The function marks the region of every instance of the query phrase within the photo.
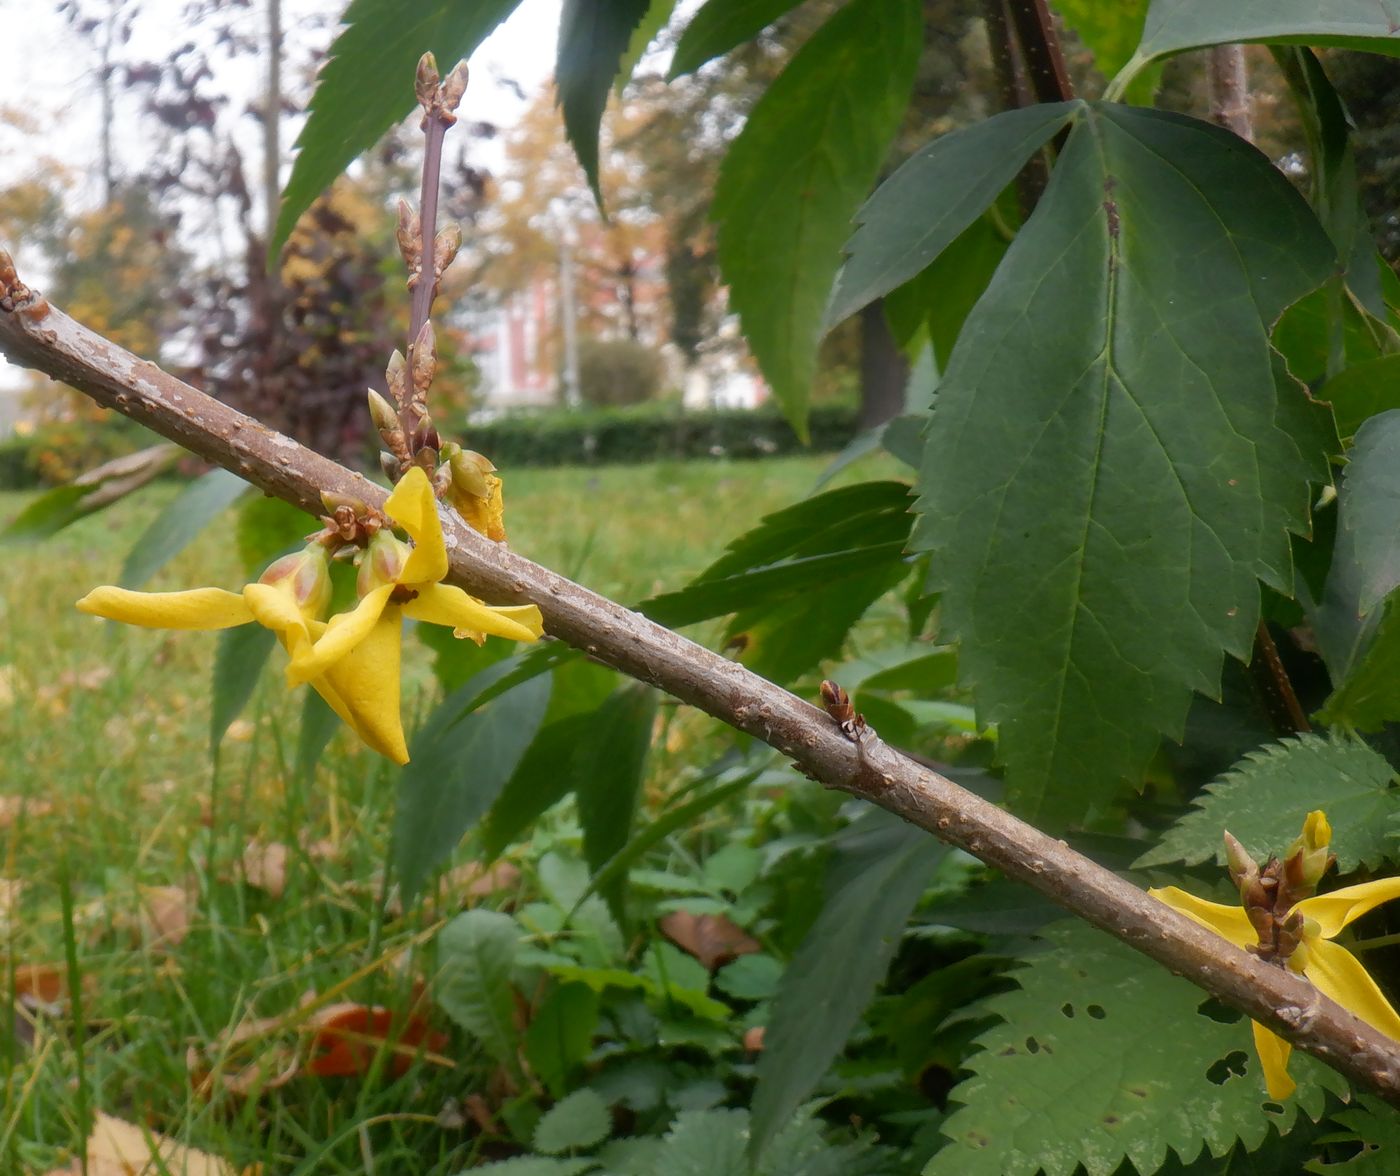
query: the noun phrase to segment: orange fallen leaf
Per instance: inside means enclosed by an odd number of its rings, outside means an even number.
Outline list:
[[[753,1026],[746,1030],[743,1037],[743,1046],[745,1050],[752,1053],[761,1052],[765,1047],[765,1026]]]
[[[389,1067],[392,1074],[403,1075],[419,1051],[437,1055],[449,1044],[447,1035],[432,1029],[428,1022],[414,1013],[405,1018],[384,1007],[345,1002],[328,1006],[312,1016],[306,1023],[315,1033],[304,1072],[318,1076],[346,1076],[366,1073],[382,1047],[392,1051]]]
[[[709,914],[695,915],[686,911],[674,911],[662,917],[659,924],[662,933],[678,947],[694,957],[711,972],[742,955],[761,952],[761,944],[726,916]]]
[[[265,891],[272,899],[280,899],[285,891],[289,849],[281,842],[260,842],[255,839],[248,842],[242,856],[242,866],[247,885]]]
[[[92,1130],[86,1144],[87,1176],[155,1176],[159,1173],[179,1173],[183,1176],[238,1176],[231,1164],[208,1153],[184,1146],[157,1133],[97,1111]],[[48,1176],[62,1176],[83,1171],[82,1161],[75,1159],[69,1166],[52,1171]],[[246,1169],[243,1176],[253,1176],[257,1169]]]

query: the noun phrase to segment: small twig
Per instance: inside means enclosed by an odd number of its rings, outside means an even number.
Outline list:
[[[1245,953],[1064,844],[876,741],[872,748],[853,744],[824,712],[726,658],[503,548],[445,511],[441,517],[452,582],[486,600],[536,603],[549,633],[638,680],[649,683],[772,746],[813,778],[879,805],[1018,880],[1269,1028],[1395,1106],[1400,1106],[1400,1045],[1328,999],[1303,978]],[[8,257],[0,252],[0,350],[15,362],[44,372],[315,516],[322,512],[322,493],[345,496],[379,509],[386,498],[384,489],[198,391],[44,305],[15,279]]]
[[[1253,142],[1253,129],[1249,98],[1247,72],[1243,46],[1235,44],[1213,46],[1208,52],[1207,65],[1207,79],[1210,98],[1210,118],[1212,122],[1232,132],[1248,142]]]
[[[1290,678],[1266,622],[1261,620],[1256,629],[1253,654],[1250,664],[1251,673],[1264,697],[1264,702],[1276,729],[1281,735],[1312,731],[1311,724],[1299,701]]]

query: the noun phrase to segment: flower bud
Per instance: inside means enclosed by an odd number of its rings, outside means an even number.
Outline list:
[[[403,437],[397,413],[384,397],[371,388],[366,391],[369,411],[375,427],[387,443],[392,444],[394,436]]]
[[[456,257],[462,243],[462,232],[457,224],[453,223],[446,226],[436,234],[434,246],[434,262],[435,276],[440,277]]]
[[[416,274],[421,267],[422,241],[420,218],[405,199],[399,198],[397,209],[396,239],[406,266],[411,274]]]
[[[467,87],[469,74],[467,62],[463,59],[450,72],[442,84],[442,99],[444,108],[448,112],[454,112],[459,105]]]
[[[409,545],[398,539],[386,528],[376,533],[372,538],[360,564],[357,580],[357,592],[361,597],[386,583],[397,583],[411,550]]]
[[[1321,809],[1307,814],[1301,835],[1289,846],[1285,861],[1285,876],[1292,891],[1300,898],[1312,893],[1334,859],[1329,850],[1331,835],[1330,825]]]
[[[1257,863],[1238,840],[1225,830],[1223,837],[1228,868],[1232,881],[1243,896],[1247,888],[1260,877]]]
[[[329,553],[323,545],[313,542],[300,551],[282,557],[271,564],[259,578],[259,583],[282,588],[290,593],[299,610],[308,618],[318,617],[329,603],[332,587],[329,572]]]
[[[415,95],[420,105],[428,108],[436,98],[440,77],[434,55],[430,52],[425,52],[417,64],[415,80]]]
[[[436,371],[436,351],[435,332],[431,321],[425,321],[412,347],[412,384],[416,400],[422,401],[425,397]]]
[[[461,491],[481,499],[490,498],[491,489],[487,476],[495,467],[481,455],[474,452],[460,450],[449,457],[453,487]]]
[[[407,361],[401,352],[396,349],[391,356],[386,369],[386,379],[389,392],[393,400],[401,406],[408,403]]]

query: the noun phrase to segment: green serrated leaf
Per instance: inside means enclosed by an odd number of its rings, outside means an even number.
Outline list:
[[[976,222],[1033,155],[1072,119],[1083,104],[1064,102],[1010,110],[941,137],[921,149],[884,182],[855,215],[859,227],[845,247],[849,256],[840,273],[825,320],[830,326],[915,277]]]
[[[636,68],[652,43],[667,25],[677,5],[677,0],[651,0],[646,15],[634,31],[621,61],[614,85],[615,91],[620,95],[632,78]]]
[[[1353,438],[1364,423],[1371,417],[1400,408],[1400,354],[1391,354],[1349,365],[1325,383],[1317,395],[1320,400],[1330,403],[1335,414],[1338,432],[1344,440]]]
[[[751,1154],[760,1156],[817,1084],[840,1051],[883,980],[905,924],[947,848],[924,832],[873,808],[836,838],[827,878],[827,900],[784,973],[771,1009],[753,1102]]]
[[[1326,1092],[1346,1097],[1346,1081],[1314,1059],[1295,1053],[1289,1069],[1299,1088],[1285,1104],[1271,1102],[1265,1090],[1245,1017],[1225,1023],[1202,1012],[1202,1005],[1214,1010],[1200,990],[1086,923],[1063,922],[1044,932],[1047,950],[1030,958],[1013,976],[1020,988],[991,998],[985,1008],[1004,1021],[979,1038],[980,1051],[965,1064],[973,1076],[954,1089],[952,1099],[961,1105],[941,1127],[951,1142],[924,1168],[925,1176],[1069,1176],[1081,1163],[1090,1176],[1108,1176],[1127,1158],[1140,1172],[1156,1172],[1174,1151],[1188,1164],[1204,1149],[1221,1158],[1241,1139],[1248,1150],[1259,1147],[1273,1126],[1286,1133],[1302,1113],[1315,1121],[1326,1108]]]
[[[212,675],[210,721],[210,752],[215,755],[228,728],[241,713],[250,698],[275,643],[275,632],[256,624],[244,624],[219,633]]]
[[[1400,720],[1400,592],[1387,600],[1378,614],[1376,624],[1362,626],[1358,633],[1363,639],[1363,647],[1348,667],[1345,678],[1323,705],[1318,717],[1324,722],[1359,731],[1379,731],[1389,722]]]
[[[1360,579],[1359,609],[1364,615],[1400,586],[1400,409],[1394,409],[1370,418],[1358,431],[1344,476],[1342,525],[1351,533]]]
[[[225,470],[215,469],[195,480],[156,517],[136,541],[125,559],[118,583],[125,588],[138,589],[200,534],[204,528],[251,489],[246,482]]]
[[[551,1155],[589,1148],[601,1143],[611,1133],[612,1121],[608,1107],[597,1093],[590,1089],[584,1088],[575,1091],[558,1102],[544,1114],[535,1128],[533,1144],[536,1150]]]
[[[611,88],[633,35],[647,15],[651,0],[565,0],[560,21],[555,81],[566,133],[601,208],[603,201],[599,180],[599,129]]]
[[[424,52],[433,52],[444,75],[460,60],[469,57],[481,43],[516,7],[520,0],[417,0],[409,6],[398,0],[352,0],[341,19],[345,26],[331,47],[309,105],[308,118],[295,144],[298,151],[283,197],[268,255],[276,258],[300,216],[358,155],[370,148],[396,122],[406,117],[415,106],[414,81],[417,63]]]
[[[519,1074],[518,1046],[520,1037],[515,1022],[515,999],[510,979],[521,932],[512,917],[496,912],[476,908],[454,917],[437,937],[439,972],[434,990],[439,1004],[453,1021],[475,1037],[491,1057],[514,1074]]]
[[[932,348],[938,370],[945,370],[961,327],[989,283],[1006,252],[1008,241],[986,216],[979,217],[953,241],[923,271],[885,296],[884,308],[898,340],[911,340],[921,329]],[[919,413],[920,425],[927,419]],[[888,428],[885,443],[889,448]]]
[[[520,763],[543,720],[550,697],[551,679],[546,676],[531,676],[449,723],[430,720],[411,742],[411,758],[401,771],[393,841],[396,872],[405,895],[415,894],[426,877],[449,856],[464,834],[486,813]],[[463,691],[475,689],[478,700],[512,669],[511,663],[498,663],[475,677]]]
[[[688,23],[677,44],[668,75],[668,81],[694,71],[709,61],[726,53],[755,36],[787,12],[796,7],[803,0],[708,0]]]
[[[702,1111],[684,1111],[678,1114],[668,1133],[655,1172],[656,1176],[751,1176],[745,1153],[748,1115],[741,1110],[713,1109]]]
[[[1227,830],[1261,861],[1282,851],[1297,837],[1307,814],[1317,808],[1325,811],[1333,830],[1332,850],[1337,854],[1339,871],[1345,875],[1362,866],[1375,869],[1390,855],[1385,823],[1400,810],[1400,790],[1394,786],[1395,773],[1383,756],[1355,738],[1307,734],[1254,751],[1221,779],[1207,786],[1192,808],[1164,834],[1159,844],[1133,863],[1136,869],[1176,862],[1196,864],[1212,860],[1225,865],[1222,834]]]
[[[520,1156],[470,1168],[470,1173],[489,1173],[495,1176],[577,1176],[596,1170],[595,1162],[589,1158],[575,1158],[565,1159],[535,1156]]]
[[[1346,1130],[1348,1139],[1360,1144],[1360,1150],[1348,1160],[1331,1163],[1315,1160],[1305,1165],[1306,1171],[1328,1176],[1388,1176],[1400,1169],[1400,1116],[1395,1109],[1370,1094],[1359,1094],[1357,1100],[1358,1106],[1336,1112],[1330,1118]],[[1328,1136],[1326,1142],[1343,1142],[1335,1136]]]
[[[592,732],[594,719],[592,713],[569,716],[542,728],[523,756],[516,770],[501,791],[481,824],[481,834],[484,856],[495,859],[542,814],[569,794],[575,784],[572,768],[576,753]]]
[[[1061,827],[1116,796],[1125,778],[1140,778],[1161,733],[1180,733],[1193,690],[1217,693],[1222,651],[1243,658],[1250,648],[1259,606],[1256,576],[1287,592],[1293,582],[1287,532],[1307,525],[1307,479],[1319,463],[1291,437],[1293,411],[1282,409],[1266,330],[1286,305],[1329,276],[1333,251],[1311,211],[1266,158],[1218,128],[1163,112],[1099,103],[1083,109],[1043,197],[966,324],[935,403],[924,462],[914,546],[935,551],[930,588],[941,590],[945,632],[968,637],[961,654],[963,681],[975,690],[981,723],[996,723],[1012,801],[1020,813]]]
[[[555,1098],[563,1098],[570,1077],[591,1053],[599,1015],[600,1002],[596,992],[584,983],[566,983],[554,987],[539,1006],[526,1031],[524,1043],[525,1052],[531,1068]]]
[[[625,847],[631,834],[656,713],[657,697],[655,690],[637,684],[617,690],[596,713],[592,733],[575,762],[575,787],[580,823],[583,829],[584,856],[591,870],[596,872]],[[600,891],[618,922],[622,924],[626,877],[618,877]]]
[[[750,346],[783,411],[799,435],[805,438],[808,401],[824,311],[852,214],[869,191],[909,100],[922,42],[919,0],[850,0],[804,45],[759,101],[723,160],[711,212],[719,227],[718,259]]]

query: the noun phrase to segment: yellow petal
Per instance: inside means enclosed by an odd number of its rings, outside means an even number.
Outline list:
[[[1342,888],[1327,894],[1314,896],[1296,904],[1293,910],[1318,923],[1323,939],[1332,939],[1346,926],[1378,905],[1400,896],[1400,877],[1391,877]]]
[[[228,628],[250,622],[254,617],[240,594],[213,587],[166,593],[142,593],[111,586],[102,586],[94,589],[75,604],[83,612],[143,627],[195,630],[211,630]]]
[[[1304,974],[1324,994],[1381,1032],[1400,1041],[1400,1017],[1355,956],[1339,945],[1322,939],[1311,943]]]
[[[243,597],[258,623],[281,634],[289,632],[306,633],[306,618],[297,604],[293,592],[283,585],[276,586],[260,583],[251,583],[244,586]]]
[[[1202,899],[1176,887],[1171,887],[1149,889],[1149,894],[1242,949],[1258,943],[1258,936],[1248,919],[1242,906],[1236,905],[1227,906]]]
[[[1280,1100],[1288,1098],[1296,1088],[1296,1084],[1288,1074],[1287,1068],[1292,1049],[1291,1044],[1257,1022],[1251,1022],[1255,1047],[1260,1060],[1267,1091],[1271,1099]]]
[[[332,617],[323,634],[310,646],[299,650],[291,648],[292,658],[286,674],[290,685],[300,685],[326,672],[370,635],[384,614],[395,585],[386,583],[368,593],[351,612]]]
[[[496,607],[487,605],[454,585],[430,584],[420,589],[418,596],[403,607],[404,614],[416,620],[527,642],[536,641],[542,634],[542,620],[539,608],[533,605]]]
[[[385,512],[407,532],[414,541],[414,547],[399,578],[400,583],[414,586],[440,581],[447,573],[448,561],[442,533],[436,498],[426,474],[421,467],[415,466],[406,473],[385,503]]]
[[[409,758],[400,715],[400,669],[402,622],[398,605],[387,606],[369,633],[347,654],[331,665],[322,678],[312,680],[322,694],[367,745],[398,764],[405,764]],[[322,686],[328,686],[344,709],[343,713]]]

